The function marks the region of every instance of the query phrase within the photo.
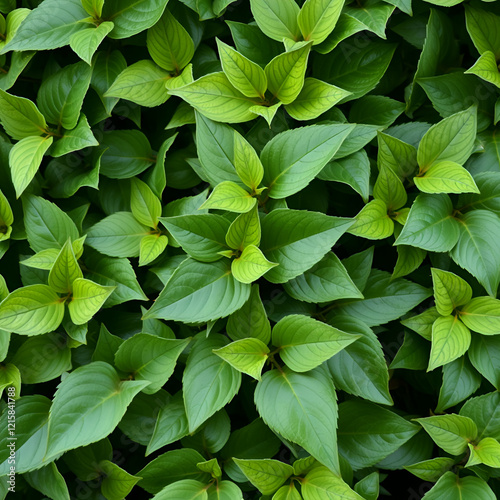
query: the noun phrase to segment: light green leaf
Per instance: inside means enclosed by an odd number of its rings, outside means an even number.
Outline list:
[[[213,351],[217,355],[239,371],[248,375],[258,380],[261,380],[261,372],[263,367],[267,360],[269,351],[268,347],[262,341],[257,338],[245,338],[231,343]]]
[[[325,467],[319,466],[310,471],[306,476],[303,483],[301,492],[305,500],[320,500],[324,499],[333,500],[361,500],[364,498],[350,488],[348,484],[344,482],[341,476],[333,473]]]
[[[500,439],[500,429],[499,425],[500,419],[500,393],[497,391],[469,399],[462,407],[460,411],[460,415],[472,419],[476,424],[478,428],[478,434],[475,440],[479,440],[486,436],[492,437],[497,440]]]
[[[14,145],[9,154],[9,163],[11,170],[12,179],[16,192],[18,199],[26,188],[32,181],[40,166],[44,155],[53,143],[53,137],[30,136],[23,139]]]
[[[245,122],[254,119],[255,115],[250,110],[256,103],[233,87],[226,75],[222,72],[208,74],[189,84],[178,89],[171,89],[169,93],[180,97],[201,113],[211,120],[220,121],[227,123],[234,123]]]
[[[13,213],[8,200],[0,189],[0,242],[9,238],[12,230],[12,225],[14,221]],[[260,224],[259,226],[259,236],[260,236]],[[259,237],[259,241],[257,244],[260,242],[260,237]]]
[[[241,283],[234,279],[230,271],[230,263],[225,260],[211,263],[202,263],[189,258],[184,261],[174,272],[166,286],[144,318],[159,318],[177,321],[196,322],[205,322],[227,316],[240,308],[248,299],[250,292],[250,286]],[[195,277],[187,288],[185,282],[185,277],[190,274]]]
[[[162,208],[160,200],[156,197],[149,186],[145,183],[137,178],[131,178],[131,209],[134,216],[140,223],[153,228],[157,228],[158,218],[161,216]]]
[[[344,4],[344,0],[306,0],[302,7],[298,17],[298,23],[301,32],[305,40],[312,40],[314,46],[324,41],[333,30],[339,17]]]
[[[251,283],[259,278],[272,268],[277,266],[278,264],[267,260],[258,247],[254,245],[247,245],[243,250],[240,256],[235,259],[231,262],[231,270],[235,278],[242,283]]]
[[[88,14],[93,17],[97,19],[102,15],[102,11],[104,3],[104,0],[81,0],[82,5]]]
[[[500,73],[497,65],[495,56],[493,52],[487,51],[481,55],[474,65],[465,72],[467,74],[473,74],[486,81],[500,88]]]
[[[500,17],[492,12],[475,7],[477,6],[465,5],[466,19],[466,24],[467,30],[476,48],[480,54],[490,51],[495,53],[495,56],[500,56],[500,51],[499,47],[500,41]]]
[[[471,476],[460,478],[454,472],[449,471],[444,474],[430,491],[426,493],[423,499],[428,500],[454,500],[458,498],[481,498],[481,500],[495,500],[496,496],[485,481],[477,477]],[[435,4],[438,0],[433,0]]]
[[[166,90],[172,90],[183,87],[193,82],[194,81],[193,72],[193,68],[192,64],[188,64],[182,71],[179,76],[174,76],[166,80],[165,84]]]
[[[228,344],[227,338],[219,334],[213,334],[208,338],[199,338],[191,349],[183,376],[184,401],[188,420],[190,433],[192,433],[211,416],[230,402],[240,388],[241,380],[241,373],[212,352]]]
[[[466,466],[475,465],[481,463],[493,468],[500,468],[500,444],[495,438],[487,437],[475,444],[468,443],[468,445],[470,452],[470,456]]]
[[[451,362],[463,355],[469,347],[471,340],[470,330],[455,316],[450,315],[438,318],[434,323],[432,329],[432,343],[428,371],[431,371],[438,367]]]
[[[302,90],[304,83],[304,78],[307,66],[307,62],[311,46],[311,42],[279,55],[272,59],[265,68],[265,74],[267,78],[268,88],[274,97],[278,99],[284,104],[290,104],[295,100]]]
[[[208,496],[208,500],[229,500],[236,499],[240,500],[243,498],[243,494],[239,487],[235,483],[228,481],[219,481],[218,483],[214,484],[207,490]]]
[[[47,455],[55,455],[59,453],[95,442],[105,437],[115,429],[133,398],[149,382],[129,380],[122,381],[112,366],[99,360],[80,367],[71,372],[59,385],[55,394],[50,412],[48,427],[48,438]]]
[[[335,389],[331,380],[320,368],[304,373],[296,373],[285,367],[282,371],[275,369],[265,373],[257,386],[255,393],[255,403],[259,413],[266,424],[273,430],[285,438],[300,445],[314,457],[334,472],[339,473],[339,464],[337,452],[337,409]],[[287,408],[287,412],[281,412],[280,408]]]
[[[348,91],[314,78],[305,78],[304,85],[296,99],[285,107],[286,111],[296,120],[311,120],[316,118],[339,102],[350,94]],[[338,0],[334,0],[330,3],[338,2]]]
[[[299,34],[300,33],[297,20],[300,9],[294,0],[281,0],[278,2],[270,3],[265,0],[250,0],[250,5],[252,13],[257,24],[264,34],[274,40],[281,42],[286,38],[294,40],[298,40]]]
[[[302,500],[302,496],[300,494],[297,490],[293,482],[292,482],[287,485],[281,487],[277,491],[272,498],[272,500]]]
[[[108,500],[121,500],[127,497],[135,485],[141,478],[130,474],[114,463],[108,460],[104,460],[99,463],[99,468],[101,469],[105,476],[101,484],[101,494]]]
[[[436,307],[439,313],[444,316],[450,315],[455,308],[469,303],[472,297],[472,289],[468,283],[457,275],[450,272],[435,268],[431,269]]]
[[[467,443],[477,438],[477,425],[469,418],[464,416],[453,414],[448,414],[414,419],[420,423],[436,444],[447,453],[454,455],[461,455],[467,448]]]
[[[60,157],[68,153],[81,150],[87,147],[91,147],[99,145],[93,134],[85,115],[81,114],[78,123],[74,129],[70,131],[64,131],[62,137],[57,140],[50,151],[50,155],[55,158]],[[76,174],[72,168],[71,177],[79,179],[88,179],[93,177],[91,173],[78,171]],[[95,175],[98,171],[100,164],[100,157],[95,163],[95,170],[91,171]],[[63,176],[63,183],[70,184],[71,181],[65,176]],[[95,184],[97,188],[98,182],[92,182],[91,187]],[[57,192],[57,186],[54,186],[53,191]],[[45,176],[49,175],[46,169]],[[58,187],[63,192],[64,188]]]
[[[13,290],[0,304],[0,329],[23,335],[38,335],[53,331],[59,326],[62,321],[64,314],[64,302],[48,285],[36,284]]]
[[[432,335],[432,326],[435,320],[442,316],[440,314],[435,307],[431,307],[422,313],[418,315],[412,316],[400,322],[405,326],[409,328],[417,333],[422,336],[425,340],[431,341]]]
[[[221,479],[222,475],[222,471],[218,462],[216,458],[214,458],[207,461],[197,464],[197,467],[201,470],[210,474],[214,477],[218,479]]]
[[[164,235],[156,234],[150,234],[152,235],[147,235],[142,238],[140,243],[139,258],[139,266],[143,266],[148,264],[152,262],[156,259],[163,253],[166,248],[168,244],[168,237]]]
[[[115,257],[135,257],[139,256],[140,250],[140,244],[143,237],[149,233],[149,229],[145,226],[137,221],[131,212],[116,212],[102,220],[90,228],[87,234],[86,244],[94,248],[103,254]]]
[[[463,215],[459,220],[459,240],[451,252],[451,256],[456,263],[476,277],[481,284],[491,296],[495,297],[500,279],[500,254],[495,243],[497,237],[500,233],[500,220],[498,216],[486,210],[474,210]]]
[[[301,301],[318,303],[347,298],[363,298],[362,294],[352,280],[344,266],[333,252],[329,252],[323,259],[310,269],[306,271],[302,274],[284,284],[285,291],[292,297]]]
[[[252,190],[255,193],[262,180],[264,174],[264,170],[261,162],[254,148],[239,134],[235,131],[234,138],[234,167],[238,176],[244,184]]]
[[[354,129],[354,125],[344,124],[334,124],[332,125],[316,125],[295,129],[281,133],[268,142],[261,153],[261,160],[264,167],[264,182],[269,189],[268,193],[271,198],[279,199],[284,198],[298,192],[308,185],[338,150],[350,132]]]
[[[62,475],[58,470],[55,464],[52,462],[42,468],[23,475],[30,486],[48,496],[46,497],[64,500],[70,500],[70,496],[67,485]]]
[[[470,173],[463,166],[451,161],[436,161],[422,175],[414,177],[415,184],[420,191],[427,193],[480,193]]]
[[[358,336],[349,334],[331,326],[306,316],[293,314],[284,317],[274,327],[272,333],[272,341],[273,345],[280,348],[279,352],[281,357],[287,366],[296,372],[305,372],[313,369],[339,352],[350,344],[357,340]]]
[[[451,469],[455,464],[455,460],[447,457],[439,457],[419,462],[408,466],[403,467],[416,476],[425,481],[430,481],[435,482],[445,473]]]
[[[478,297],[471,300],[463,307],[458,311],[459,317],[467,327],[478,333],[486,335],[495,335],[500,334],[500,300],[490,297]]]
[[[430,251],[441,252],[449,251],[454,248],[459,238],[462,224],[453,216],[453,207],[449,196],[445,194],[435,195],[422,194],[417,197],[410,210],[407,221],[395,243],[397,245],[410,245]]]
[[[73,291],[73,282],[79,278],[83,278],[83,275],[74,253],[72,245],[70,240],[68,240],[60,251],[49,273],[48,282],[49,286],[58,293],[66,294]]]
[[[459,112],[444,119],[430,128],[423,137],[419,145],[417,153],[417,158],[421,171],[426,171],[432,166],[438,163],[447,162],[452,162],[461,165],[468,159],[473,150],[476,135],[477,125],[477,108],[473,106],[466,110]]]
[[[69,41],[70,46],[75,53],[90,66],[92,63],[92,59],[99,46],[106,37],[114,28],[114,23],[110,22],[103,22],[96,27],[93,27],[74,33],[71,37]]]
[[[266,275],[266,279],[274,283],[284,283],[298,276],[321,260],[352,223],[350,219],[329,216],[316,212],[286,209],[276,209],[267,215],[262,222],[262,240],[261,249],[268,260],[280,264],[275,268],[271,269]]]
[[[156,64],[169,72],[174,72],[177,76],[181,71],[192,59],[194,52],[194,43],[189,34],[171,13],[166,8],[161,18],[153,27],[148,30],[147,37],[147,45],[149,53]]]
[[[271,337],[271,329],[269,320],[260,297],[258,285],[254,284],[251,288],[250,296],[243,306],[229,316],[227,324],[227,332],[230,338],[235,341],[247,338],[255,338],[260,340],[265,344],[269,344]]]
[[[339,405],[339,430],[338,435],[339,451],[355,470],[371,466],[395,451],[419,431],[418,426],[410,422],[401,416],[387,409],[368,402],[356,399],[351,399]],[[370,418],[365,417],[370,414]]]
[[[12,95],[0,89],[0,121],[8,135],[14,139],[19,140],[32,136],[39,136],[46,133],[47,125],[45,119],[33,102],[28,99]]]
[[[259,97],[264,100],[264,95],[267,88],[267,78],[265,73],[260,66],[244,56],[228,45],[216,39],[220,58],[223,70],[226,75],[233,86],[247,97]]]
[[[204,262],[211,262],[221,259],[219,252],[227,249],[225,242],[225,238],[230,226],[229,221],[225,218],[219,215],[213,214],[199,214],[195,215],[181,215],[173,217],[163,217],[159,219],[182,247],[184,251],[197,260]],[[246,217],[245,213],[242,217]]]
[[[409,177],[414,173],[417,166],[417,151],[415,147],[397,138],[379,131],[377,134],[378,142],[378,162],[379,166],[383,165],[390,168],[401,178],[405,178]]]
[[[98,311],[107,299],[115,289],[115,287],[105,286],[100,285],[88,279],[78,278],[73,283],[73,293],[70,301],[68,307],[71,318],[74,324],[79,325],[87,323]]]
[[[164,103],[169,97],[169,93],[165,86],[166,81],[170,78],[169,73],[161,69],[151,61],[147,60],[142,60],[128,67],[122,72],[118,76],[103,97],[112,97],[126,99],[142,106],[151,107],[155,107]]]
[[[390,167],[386,166],[383,163],[379,165],[379,173],[373,189],[373,198],[382,200],[387,206],[388,210],[392,211],[397,210],[404,206],[407,201],[407,195],[404,187],[401,181],[395,172]]]
[[[258,213],[258,208],[256,204],[254,208],[249,211],[238,216],[230,225],[225,238],[227,245],[236,250],[242,250],[251,244],[257,246],[260,244],[261,236],[261,232],[260,219]]]
[[[387,3],[375,1],[373,2],[367,2],[362,5],[352,4],[345,8],[343,12],[350,17],[354,18],[365,26],[370,31],[371,31],[381,38],[386,39],[385,29],[389,18],[396,7]]]
[[[293,467],[277,460],[266,459],[262,460],[255,459],[251,460],[239,459],[235,458],[234,461],[244,474],[249,481],[265,495],[269,495],[274,493],[293,473]]]
[[[34,9],[28,15],[17,30],[13,38],[4,49],[4,52],[10,50],[16,51],[37,50],[51,50],[68,44],[73,34],[86,28],[87,24],[81,21],[89,16],[84,9],[80,0],[67,0],[65,3],[65,8],[61,8],[60,0],[45,0]]]
[[[183,479],[169,485],[164,488],[151,499],[153,500],[208,500],[208,493],[205,484],[195,480],[189,479]]]
[[[398,254],[398,258],[392,275],[393,280],[407,275],[418,269],[424,260],[427,254],[426,251],[416,247],[404,245],[399,245],[396,249]]]
[[[237,184],[231,181],[224,181],[217,185],[212,192],[209,197],[200,207],[200,209],[213,209],[226,210],[238,213],[245,213],[252,209],[258,200],[251,195]]]
[[[394,223],[388,213],[389,209],[385,202],[381,199],[374,199],[364,206],[362,210],[356,215],[354,224],[346,231],[351,234],[373,240],[386,238],[392,235],[394,231]]]
[[[142,390],[147,394],[154,394],[164,385],[173,373],[177,360],[180,355],[190,342],[190,339],[175,340],[173,339],[165,339],[157,336],[144,333],[138,333],[128,339],[120,345],[115,355],[115,364],[117,368],[127,373],[133,374],[134,380],[142,380],[151,382]]]
[[[259,105],[255,105],[250,108],[251,113],[257,116],[262,116],[266,121],[270,127],[275,116],[279,108],[280,108],[283,103],[279,102],[271,106]]]

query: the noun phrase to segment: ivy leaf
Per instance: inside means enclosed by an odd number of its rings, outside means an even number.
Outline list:
[[[266,372],[258,383],[255,393],[255,403],[260,414],[265,423],[273,430],[287,439],[300,445],[319,461],[324,464],[332,471],[339,473],[339,463],[337,453],[337,439],[336,435],[337,409],[335,390],[331,381],[320,368],[304,373],[296,373],[286,368],[282,370],[273,370]],[[288,408],[288,412],[280,413],[278,408]]]

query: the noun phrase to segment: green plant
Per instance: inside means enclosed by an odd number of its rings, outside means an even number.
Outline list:
[[[492,500],[500,495],[500,300],[496,298],[500,281],[500,167],[496,126],[500,118],[500,8],[497,2],[468,0],[0,0],[0,275],[0,392],[6,396],[0,404],[0,498],[14,491],[28,498],[74,499],[237,500],[374,500],[389,493],[401,499]]]

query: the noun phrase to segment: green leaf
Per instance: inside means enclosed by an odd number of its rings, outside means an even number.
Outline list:
[[[208,118],[215,121],[221,121],[227,123],[234,123],[245,122],[254,119],[255,115],[250,110],[256,103],[252,100],[233,87],[226,75],[222,72],[217,72],[208,74],[189,84],[177,89],[171,89],[168,93],[181,97],[193,107]]]
[[[369,95],[355,101],[352,106],[349,115],[349,121],[356,123],[365,123],[383,126],[389,126],[401,115],[405,108],[404,104],[398,101],[389,98],[385,96]]]
[[[208,494],[205,485],[201,482],[189,479],[183,479],[167,486],[154,496],[152,500],[208,500]]]
[[[247,338],[255,338],[260,340],[265,344],[269,344],[271,337],[271,328],[267,315],[260,297],[258,285],[252,285],[249,299],[245,303],[242,307],[229,316],[227,324],[227,332],[230,338],[235,341]]]
[[[236,484],[229,481],[219,481],[218,483],[214,484],[207,490],[208,496],[208,500],[230,500],[238,498],[238,499],[243,498],[243,494],[239,487]]]
[[[496,496],[485,481],[477,477],[471,476],[460,478],[450,470],[444,474],[438,481],[434,487],[424,496],[425,500],[453,500],[457,498],[472,498],[477,497],[486,500],[494,500]]]
[[[55,158],[60,157],[68,153],[81,150],[87,147],[98,146],[99,144],[96,140],[89,125],[88,121],[85,115],[81,114],[78,123],[74,129],[70,131],[64,131],[62,137],[57,140],[50,151],[50,155]],[[81,183],[85,178],[85,182],[91,182],[90,187],[97,186],[98,182],[92,179],[98,171],[100,164],[100,157],[95,163],[94,170],[88,173],[82,172],[71,172],[71,177],[79,178]],[[63,182],[70,184],[77,184],[76,182],[66,179],[64,175]],[[46,170],[45,174],[46,176],[50,173]],[[64,189],[60,187],[59,189],[64,192]],[[49,140],[53,138],[49,137]]]
[[[53,331],[59,326],[62,321],[64,314],[64,303],[50,286],[40,284],[36,284],[13,290],[0,304],[0,329],[23,335],[38,335]]]
[[[230,225],[225,237],[226,242],[228,246],[236,250],[242,250],[251,244],[257,246],[260,244],[261,236],[261,232],[260,219],[258,213],[258,206],[254,204],[254,208],[249,211],[238,216]]]
[[[305,40],[312,40],[314,46],[324,41],[334,28],[339,17],[344,4],[344,0],[306,0],[298,16],[298,23],[301,32]]]
[[[472,296],[472,289],[468,283],[457,275],[450,272],[435,268],[431,269],[436,307],[439,313],[444,316],[450,315],[455,308],[470,303]]]
[[[59,253],[50,271],[48,279],[48,283],[51,288],[57,292],[64,294],[73,291],[73,282],[78,279],[83,277],[83,275],[74,253],[72,245],[70,240],[68,240]]]
[[[285,291],[292,297],[301,301],[318,303],[347,298],[363,298],[362,294],[356,286],[343,265],[338,258],[333,252],[329,252],[323,259],[310,269],[306,271],[302,274],[284,284]]]
[[[135,177],[131,179],[131,210],[134,216],[140,223],[152,228],[156,228],[160,216],[162,212],[161,202],[154,194],[147,184]]]
[[[9,162],[12,174],[12,180],[15,188],[18,199],[33,179],[39,168],[44,155],[53,143],[53,137],[47,137],[31,136],[23,139],[16,144],[10,151],[9,158]]]
[[[364,206],[362,210],[356,215],[354,224],[346,231],[351,234],[369,239],[383,239],[392,235],[394,231],[394,223],[388,214],[389,208],[383,200],[379,199],[374,199]]]
[[[416,419],[439,447],[447,453],[454,455],[461,455],[467,448],[467,443],[477,438],[477,428],[475,423],[469,418],[464,416],[452,414],[440,415]]]
[[[165,155],[173,144],[178,134],[176,133],[167,139],[162,143],[158,152],[155,165],[153,169],[149,171],[145,179],[147,183],[157,197],[161,199],[164,190],[166,186]]]
[[[500,420],[500,408],[499,404],[500,398],[500,393],[496,391],[473,398],[469,399],[462,407],[460,411],[460,415],[471,419],[476,423],[478,430],[477,440],[481,439],[485,436],[493,437],[495,439],[500,439],[500,433],[498,424]]]
[[[120,51],[116,50],[109,52],[101,51],[97,53],[93,66],[93,70],[91,83],[92,87],[96,92],[105,109],[107,114],[110,115],[118,100],[117,98],[104,97],[105,92],[108,90],[118,75],[127,68],[127,61]]]
[[[493,468],[500,468],[500,444],[495,438],[487,437],[475,444],[468,443],[468,446],[471,453],[466,466],[477,465],[475,464],[481,463]]]
[[[342,476],[334,474],[325,467],[319,466],[310,471],[306,476],[302,485],[301,491],[305,500],[315,500],[326,499],[339,500],[343,499],[348,500],[360,500],[364,498],[351,489],[347,483],[343,481]]]
[[[154,234],[150,234],[152,235],[147,235],[142,238],[140,243],[139,260],[139,266],[143,266],[148,264],[152,262],[156,259],[163,253],[166,248],[168,244],[168,237],[164,235]]]
[[[257,338],[247,338],[236,341],[213,351],[213,352],[237,370],[250,376],[261,381],[261,371],[268,357],[269,349],[262,341]]]
[[[14,218],[12,210],[8,200],[0,189],[0,224],[1,228],[0,233],[0,241],[8,239],[11,233],[11,227],[14,221]],[[260,224],[259,226],[259,234],[260,232]],[[259,237],[259,241],[257,244],[261,241]]]
[[[311,42],[277,56],[268,63],[265,68],[265,74],[267,78],[268,88],[274,97],[278,99],[284,104],[290,104],[295,100],[302,90],[304,83],[304,78],[307,66],[307,62],[311,46]]]
[[[79,325],[87,323],[99,310],[107,299],[115,289],[114,287],[104,286],[97,284],[90,280],[81,278],[77,278],[73,283],[73,293],[70,301],[68,307],[71,318],[74,324]]]
[[[274,327],[272,333],[272,344],[279,348],[280,356],[287,366],[296,372],[305,372],[313,369],[339,352],[350,344],[357,340],[358,336],[349,334],[331,326],[306,316],[293,314],[284,317]]]
[[[500,17],[491,12],[477,8],[477,6],[465,5],[466,17],[466,24],[467,30],[476,48],[480,54],[490,51],[495,53],[495,56],[500,56],[500,48],[499,50],[500,38],[499,34],[500,26]]]
[[[366,94],[376,86],[386,71],[392,59],[396,47],[388,43],[374,42],[361,47],[354,41],[344,41],[340,49],[331,54],[315,58],[314,71],[317,78],[339,87],[352,93],[342,101],[357,99]]]
[[[442,316],[440,314],[435,307],[431,307],[420,314],[415,316],[412,316],[400,322],[404,325],[416,332],[424,338],[429,341],[431,341],[432,335],[432,326],[435,320]]]
[[[165,86],[166,81],[170,78],[169,73],[159,68],[152,61],[146,60],[142,60],[128,67],[120,73],[111,86],[103,96],[126,99],[142,106],[151,107],[155,107],[164,103],[169,97],[169,93]]]
[[[468,159],[473,150],[477,126],[477,108],[474,105],[466,110],[454,114],[434,125],[425,133],[419,145],[417,153],[417,158],[421,171],[427,172],[430,167],[439,163],[448,162],[452,162],[461,165]]]
[[[46,133],[47,125],[45,119],[33,102],[28,99],[12,95],[0,89],[0,121],[8,135],[14,139],[19,140],[33,136],[39,136]]]
[[[434,370],[436,368],[451,362],[463,355],[467,350],[471,341],[471,337],[470,330],[455,316],[449,315],[438,318],[434,323],[432,329],[432,346],[430,356],[428,371]]]
[[[230,271],[230,264],[225,261],[205,263],[198,262],[187,258],[176,270],[150,310],[146,313],[145,318],[160,318],[178,321],[197,322],[205,322],[227,316],[240,308],[248,299],[251,286],[242,284],[233,278]],[[185,276],[191,273],[196,276],[191,283],[189,288],[185,286]],[[189,305],[193,306],[197,310],[189,309]]]
[[[240,256],[235,259],[231,262],[231,270],[235,278],[242,283],[252,283],[278,264],[267,260],[258,247],[254,245],[248,245],[243,250]]]
[[[445,252],[453,249],[459,239],[462,225],[453,215],[453,207],[449,196],[445,194],[435,195],[422,194],[417,197],[410,210],[407,221],[395,243],[397,245],[408,245],[417,247],[425,250],[437,252]]]
[[[115,29],[110,33],[110,37],[116,39],[121,39],[128,38],[156,24],[162,15],[168,0],[107,0],[104,5],[103,9],[102,18],[115,22]]]
[[[191,60],[194,53],[194,44],[189,34],[171,13],[166,8],[158,23],[148,30],[147,41],[148,51],[156,64],[169,72],[175,72],[177,75]]]
[[[414,179],[415,184],[420,191],[427,193],[467,193],[465,192],[479,193],[479,190],[469,172],[463,166],[451,161],[439,161],[433,163],[431,167],[427,169],[422,176],[416,176]]]
[[[490,297],[478,297],[471,300],[463,307],[458,311],[459,316],[463,323],[473,331],[486,335],[493,335],[500,334],[500,300]]]
[[[104,0],[82,0],[82,5],[88,14],[93,17],[97,19],[98,18],[102,15],[102,11],[104,3]]]
[[[165,486],[187,478],[195,480],[208,481],[209,475],[199,470],[197,464],[204,461],[204,457],[194,450],[187,448],[168,451],[152,461],[136,474],[144,479],[138,484],[144,489],[150,493],[157,493]]]
[[[165,384],[172,374],[179,356],[189,343],[190,339],[175,340],[171,339],[167,339],[144,333],[139,333],[128,339],[120,345],[115,355],[115,365],[119,369],[134,376],[134,380],[142,380],[150,382],[143,390],[146,394],[154,394]]]
[[[303,500],[300,494],[297,490],[293,482],[292,482],[287,485],[280,487],[271,499],[275,500]]]
[[[83,62],[67,66],[45,79],[40,87],[37,100],[40,110],[46,118],[48,122],[56,125],[60,125],[67,130],[71,130],[76,127],[80,114],[81,108],[91,80],[92,70],[90,66]]]
[[[376,326],[399,318],[415,307],[432,294],[430,290],[410,281],[402,279],[392,280],[391,274],[376,269],[372,269],[366,285],[363,291],[364,299],[347,300],[337,306],[334,312],[354,316],[366,323],[367,326]]]
[[[226,210],[238,213],[245,213],[252,209],[258,200],[246,191],[237,184],[231,181],[224,181],[216,186],[209,197],[200,207],[200,209],[213,209]]]
[[[116,212],[102,220],[90,228],[87,234],[86,244],[94,248],[103,254],[115,257],[135,257],[139,256],[140,250],[140,244],[143,237],[149,233],[148,228],[136,220],[132,213],[128,212]]]
[[[354,469],[358,469],[371,466],[395,451],[419,431],[418,427],[392,411],[362,400],[352,399],[339,405],[339,427],[338,438],[340,454],[346,458]],[[370,414],[370,418],[365,417]]]
[[[222,475],[222,471],[218,462],[216,458],[213,458],[213,459],[197,464],[197,467],[201,470],[209,473],[214,477],[218,479],[221,479]]]
[[[244,56],[228,45],[216,39],[220,58],[223,70],[232,85],[247,97],[259,97],[264,100],[264,95],[267,88],[267,78],[265,73],[260,66]]]
[[[392,275],[393,279],[399,278],[407,275],[418,269],[424,260],[427,254],[425,250],[415,247],[403,245],[399,245],[397,248],[398,258]]]
[[[373,194],[374,198],[384,201],[388,209],[392,211],[397,210],[404,206],[407,201],[407,195],[404,187],[401,181],[395,172],[390,167],[380,164],[379,167],[379,173],[373,189]]]
[[[77,32],[86,28],[86,23],[80,22],[88,16],[82,5],[81,0],[67,0],[62,10],[59,0],[45,0],[31,11],[18,29],[14,37],[7,45],[3,51],[11,50],[15,51],[38,50],[51,50],[69,44],[72,35]]]
[[[50,413],[48,427],[48,441],[47,454],[52,455],[89,444],[105,437],[114,430],[135,395],[149,383],[130,380],[122,381],[112,366],[100,361],[97,361],[80,367],[73,371],[60,383],[55,394]],[[107,415],[106,419],[102,419],[103,411]],[[87,383],[92,379],[92,384]]]
[[[491,296],[495,296],[500,280],[500,255],[494,242],[500,233],[500,220],[496,214],[483,210],[474,210],[463,215],[459,221],[459,240],[451,252],[451,256],[456,263],[476,277],[481,284]]]
[[[141,478],[130,474],[114,463],[108,460],[104,460],[99,463],[99,468],[104,472],[105,476],[101,484],[101,494],[108,500],[120,500],[127,497],[135,485]]]
[[[58,470],[55,464],[53,462],[41,468],[23,475],[23,476],[32,487],[50,498],[65,499],[63,500],[70,499],[70,496],[67,485],[62,475]]]
[[[371,31],[381,38],[386,39],[385,29],[389,18],[395,9],[394,5],[389,5],[390,2],[387,3],[374,1],[376,2],[368,2],[362,6],[355,5],[357,6],[350,5],[344,9],[344,13],[360,22],[370,31]]]
[[[274,493],[293,473],[293,467],[280,461],[271,459],[261,460],[256,459],[252,460],[239,459],[235,458],[234,461],[245,475],[247,479],[265,495],[269,495]]]
[[[227,249],[225,242],[226,235],[230,226],[229,221],[225,218],[219,215],[213,214],[198,214],[196,215],[181,215],[173,217],[164,217],[160,218],[161,223],[165,226],[175,239],[182,247],[184,251],[197,260],[204,262],[211,262],[221,259],[219,252]],[[240,217],[245,217],[245,213]]]
[[[286,111],[296,120],[311,120],[318,117],[350,94],[348,91],[314,78],[306,78],[302,89],[294,101],[289,104],[285,107]]]
[[[483,172],[475,175],[475,181],[481,193],[477,194],[464,194],[459,197],[458,207],[464,211],[470,208],[475,209],[488,210],[497,214],[500,215],[500,209],[499,205],[500,199],[499,185],[500,177],[500,172]]]
[[[451,469],[455,464],[455,459],[444,457],[438,457],[431,459],[416,463],[412,465],[406,466],[404,468],[416,476],[425,481],[430,481],[435,482],[445,473]]]
[[[274,40],[281,42],[286,38],[294,40],[298,40],[299,30],[297,19],[300,10],[297,4],[292,0],[285,0],[278,2],[272,4],[263,0],[250,0],[250,5],[253,16],[257,24],[264,34]]]
[[[332,325],[344,331],[358,336],[357,340],[343,349],[328,361],[327,365],[335,386],[340,389],[350,394],[364,398],[376,403],[393,405],[393,403],[389,390],[389,375],[382,347],[377,337],[366,324],[354,317],[339,315],[329,321]]]
[[[377,135],[378,141],[378,162],[380,166],[384,165],[390,168],[401,178],[410,177],[414,172],[417,166],[417,151],[414,146],[389,135],[379,131]]]
[[[268,142],[261,153],[261,160],[264,167],[264,181],[268,188],[269,197],[277,199],[284,198],[301,190],[309,184],[338,150],[348,135],[353,129],[354,125],[335,124],[333,125],[317,125],[295,129],[281,133]]]
[[[212,350],[221,348],[228,344],[227,339],[219,334],[214,334],[207,338],[199,338],[191,349],[183,376],[184,399],[190,434],[211,416],[231,401],[240,388],[241,380],[241,373],[215,354]]]
[[[296,373],[285,367],[283,370],[273,370],[266,372],[258,383],[255,393],[255,403],[259,413],[266,424],[273,430],[285,438],[300,445],[319,461],[335,472],[339,473],[339,465],[337,453],[337,409],[335,389],[331,380],[320,368],[304,373]],[[279,408],[287,408],[287,412],[281,412]]]
[[[500,386],[500,372],[498,368],[498,362],[500,358],[500,337],[496,336],[473,335],[470,348],[468,354],[470,360],[474,367],[495,387]]]
[[[351,219],[327,216],[321,213],[286,209],[276,209],[267,215],[262,222],[262,240],[261,249],[268,260],[280,264],[275,268],[271,269],[266,275],[266,279],[274,283],[283,283],[298,276],[320,261],[352,223]]]
[[[262,116],[266,121],[270,127],[275,116],[279,108],[280,108],[283,103],[279,102],[271,106],[259,105],[255,105],[250,108],[251,113],[257,116]]]
[[[235,132],[234,137],[234,167],[238,176],[244,184],[252,190],[252,192],[257,192],[257,189],[261,182],[264,174],[263,166],[254,148],[239,134]]]

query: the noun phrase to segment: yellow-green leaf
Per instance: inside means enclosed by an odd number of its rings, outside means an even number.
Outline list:
[[[270,269],[277,266],[278,264],[269,261],[263,254],[257,246],[253,245],[248,245],[243,250],[240,256],[232,261],[231,268],[233,276],[242,283],[251,283],[261,277]]]
[[[208,199],[198,208],[201,209],[215,209],[226,210],[238,213],[246,213],[255,205],[257,200],[237,184],[231,181],[223,181],[215,187]]]
[[[255,205],[254,208],[238,216],[231,224],[225,237],[227,245],[233,249],[242,251],[245,248],[250,245],[258,246],[260,244],[261,234],[261,228],[257,205]]]
[[[436,307],[439,313],[444,316],[450,315],[456,307],[469,303],[472,297],[472,289],[468,283],[458,276],[450,272],[435,268],[431,269]]]
[[[414,178],[414,183],[420,191],[433,194],[442,193],[480,193],[470,173],[463,167],[457,163],[450,161],[440,161],[433,163],[431,167],[426,170],[423,176],[418,176]]]
[[[378,199],[374,199],[366,205],[355,217],[355,222],[347,231],[348,233],[369,239],[383,239],[391,236],[394,230],[394,221],[389,217],[387,206],[383,200]]]
[[[345,0],[306,0],[302,7],[298,17],[298,24],[305,40],[312,40],[314,45],[323,42],[334,29],[343,7]]]
[[[71,319],[75,325],[79,325],[87,323],[97,312],[102,306],[106,300],[116,288],[115,286],[102,286],[90,280],[79,278],[73,282],[73,294],[68,306]]]
[[[83,275],[74,253],[71,242],[68,238],[68,240],[60,251],[49,274],[48,283],[55,291],[64,294],[72,291],[72,286],[74,281],[79,278],[83,278]]]
[[[89,28],[84,30],[79,31],[73,34],[70,39],[70,46],[75,53],[84,61],[91,66],[92,58],[99,46],[109,33],[114,29],[114,22],[103,22],[97,26],[97,27],[89,24]]]
[[[466,466],[469,466],[481,463],[494,468],[500,468],[500,443],[495,439],[491,437],[484,438],[476,444],[469,443],[468,446],[470,450],[470,456]]]
[[[239,177],[243,183],[255,192],[260,184],[264,174],[264,170],[261,162],[254,148],[240,134],[236,133],[234,135],[234,166]]]
[[[139,262],[139,266],[143,266],[149,264],[163,253],[168,244],[168,238],[166,235],[154,234],[150,234],[152,235],[147,235],[142,238],[140,244]]]
[[[500,334],[500,300],[490,297],[478,297],[473,299],[462,308],[459,310],[459,316],[465,325],[475,332],[487,335],[495,335]]]

